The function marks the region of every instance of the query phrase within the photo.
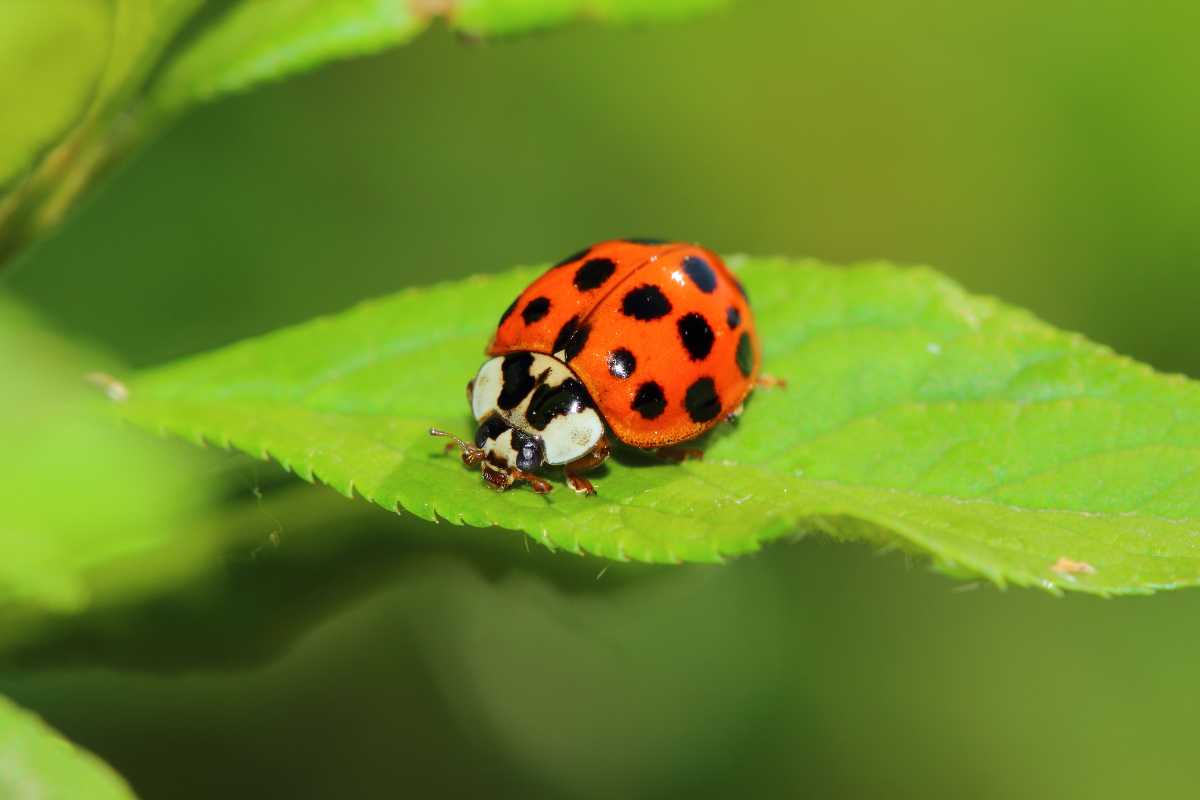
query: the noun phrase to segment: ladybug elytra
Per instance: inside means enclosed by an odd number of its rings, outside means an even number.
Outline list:
[[[504,312],[486,354],[491,355],[466,388],[473,416],[479,423],[472,445],[435,428],[431,433],[456,440],[465,463],[480,466],[486,484],[500,490],[524,480],[538,493],[550,492],[551,485],[533,473],[546,465],[563,466],[567,483],[579,494],[594,494],[593,484],[580,474],[603,463],[610,453],[608,433],[624,444],[678,458],[681,454],[663,450],[699,437],[723,420],[736,418],[759,377],[760,350],[750,309],[742,286],[715,253],[695,245],[639,240],[614,240],[597,244],[562,260],[532,283]]]

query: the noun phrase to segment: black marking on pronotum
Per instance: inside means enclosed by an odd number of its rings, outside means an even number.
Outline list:
[[[702,292],[708,294],[713,292],[717,286],[717,277],[715,271],[705,259],[690,254],[682,262],[684,270],[692,280],[696,287]]]
[[[561,260],[554,265],[555,268],[564,266],[566,265],[582,259],[588,255],[592,248],[588,247],[580,250],[572,254]]]
[[[668,241],[664,239],[639,237],[635,237],[631,238],[625,238],[623,241],[634,244],[643,245],[654,245],[663,244]]]
[[[502,410],[510,410],[516,407],[534,389],[535,379],[529,372],[535,358],[531,353],[522,351],[505,355],[501,367],[502,384],[497,403]]]
[[[520,297],[518,297],[512,301],[512,302],[502,314],[498,323],[498,327],[503,325],[504,323],[515,310]]]
[[[475,436],[475,446],[483,448],[488,440],[497,440],[510,426],[501,417],[495,414],[491,414],[484,419],[477,429]]]
[[[624,297],[622,303],[622,314],[641,321],[649,321],[658,319],[670,313],[672,309],[670,301],[656,285],[646,284],[631,290]]]
[[[714,343],[714,333],[705,318],[697,313],[691,312],[677,319],[677,326],[683,346],[693,361],[701,361],[707,357],[711,351]]]
[[[607,364],[609,371],[612,376],[622,380],[629,378],[635,372],[637,363],[634,354],[625,348],[619,348],[608,353]]]
[[[661,386],[653,381],[648,381],[640,386],[635,396],[631,407],[644,418],[648,420],[656,418],[662,414],[666,407],[666,399]]]
[[[684,401],[685,408],[693,421],[699,423],[707,422],[715,418],[720,414],[721,406],[713,380],[707,377],[703,377],[694,382],[687,390]]]
[[[567,378],[557,385],[540,384],[534,392],[525,415],[528,422],[536,430],[543,430],[557,416],[576,413],[592,406],[591,398],[583,384],[574,378]]]
[[[752,374],[754,363],[754,358],[753,343],[749,332],[743,332],[739,340],[736,351],[736,362],[740,372],[743,376],[748,378]]]
[[[541,439],[518,429],[514,428],[511,437],[513,449],[516,453],[516,468],[530,472],[540,466],[544,459]]]
[[[734,306],[729,306],[726,312],[726,318],[727,324],[730,330],[736,329],[740,323],[741,317],[739,310]]]
[[[616,263],[610,258],[593,258],[584,262],[578,269],[573,278],[573,283],[579,291],[590,291],[600,287],[613,275],[616,269]]]
[[[565,352],[564,360],[569,361],[578,355],[585,345],[590,334],[590,325],[579,325],[578,316],[572,316],[562,327],[557,335],[552,349],[553,353]]]
[[[521,315],[526,324],[532,324],[542,319],[549,313],[551,302],[548,297],[540,296],[529,301],[523,309]]]

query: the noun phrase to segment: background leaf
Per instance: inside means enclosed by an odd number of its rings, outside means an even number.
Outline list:
[[[96,757],[68,742],[33,714],[24,711],[0,695],[0,796],[7,798],[36,798],[40,800],[73,800],[78,797],[93,800],[131,800],[135,796],[122,779]]]
[[[278,79],[333,59],[365,54],[408,41],[422,30],[426,21],[412,10],[415,4],[406,0],[278,0],[274,2],[239,2],[206,28],[171,61],[151,92],[151,100],[162,111],[171,111],[233,91],[243,90],[267,80]]]
[[[24,636],[34,621],[79,614],[102,600],[112,603],[132,594],[171,584],[205,564],[213,556],[211,539],[197,534],[192,518],[210,502],[217,486],[200,452],[182,452],[136,435],[118,421],[100,390],[84,381],[90,371],[115,368],[110,358],[70,345],[46,329],[36,316],[6,297],[0,296],[0,360],[5,370],[4,391],[0,393],[0,441],[5,442],[0,477],[7,496],[22,500],[6,504],[0,519],[0,643]]]
[[[598,476],[599,498],[580,498],[562,489],[545,498],[526,491],[492,494],[426,435],[431,424],[468,433],[471,423],[460,398],[498,313],[537,272],[530,270],[401,293],[397,296],[144,374],[131,385],[130,416],[143,424],[276,459],[302,476],[429,519],[521,529],[552,547],[646,561],[715,561],[797,532],[822,531],[841,538],[896,544],[928,554],[948,573],[982,575],[996,582],[1110,593],[1142,592],[1200,581],[1196,449],[1200,431],[1200,390],[1184,378],[1164,376],[992,300],[974,298],[933,272],[872,265],[842,271],[810,262],[738,261],[756,308],[767,370],[789,380],[789,390],[756,393],[741,424],[710,436],[704,462],[668,467],[636,453],[623,454]]]
[[[29,241],[55,227],[96,178],[139,143],[147,131],[145,122],[130,110],[168,42],[199,5],[199,0],[115,0],[109,4],[71,0],[61,3],[40,3],[35,0],[16,0],[0,9],[0,98],[12,111],[12,122],[0,130],[0,185],[9,184],[0,200],[0,263]]]
[[[623,23],[675,20],[726,5],[727,0],[655,0],[649,3],[642,0],[547,0],[531,3],[520,0],[465,0],[450,4],[449,21],[454,29],[473,35],[500,35],[517,33],[546,27],[582,16]]]
[[[6,106],[5,124],[0,132],[0,187],[29,165],[40,150],[54,141],[80,117],[89,104],[105,58],[108,19],[103,7],[94,3],[43,3],[36,0],[16,0],[0,5],[0,95]],[[37,80],[36,90],[31,90],[35,75]]]
[[[725,0],[520,0],[281,0],[269,3],[242,1],[205,29],[172,60],[151,93],[153,102],[165,112],[300,72],[327,61],[372,53],[411,40],[440,16],[456,31],[475,36],[512,34],[564,23],[584,15],[616,23],[676,19],[725,4]]]
[[[432,0],[238,0],[205,6],[200,0],[116,0],[108,4],[76,0],[56,3],[16,0],[0,9],[0,98],[17,112],[0,133],[0,186],[9,184],[0,200],[0,264],[31,241],[54,229],[99,178],[191,106],[271,80],[278,80],[333,60],[372,53],[410,41],[441,16],[454,29],[469,36],[509,34],[557,25],[584,16],[621,23],[677,19],[724,4],[724,0],[475,0],[460,3]]]

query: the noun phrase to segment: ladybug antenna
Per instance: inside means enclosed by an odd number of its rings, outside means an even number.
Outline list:
[[[450,450],[456,445],[461,449],[463,462],[471,466],[477,464],[484,459],[485,454],[483,450],[472,445],[468,444],[458,437],[448,432],[435,428],[431,428],[429,432],[431,436],[448,438],[453,441],[448,444],[446,449]]]

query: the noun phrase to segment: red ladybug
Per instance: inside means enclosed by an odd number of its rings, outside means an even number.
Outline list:
[[[456,439],[466,464],[481,466],[484,481],[498,490],[526,480],[537,493],[550,492],[551,484],[532,473],[545,465],[563,465],[567,483],[579,494],[595,494],[594,486],[580,474],[601,464],[611,452],[605,428],[619,441],[636,448],[659,449],[693,440],[722,421],[737,416],[759,377],[760,349],[744,288],[715,253],[695,245],[644,240],[613,240],[591,246],[559,262],[529,286],[504,312],[486,354],[491,355],[468,385],[469,404],[479,425],[472,446],[440,430],[431,433]]]

